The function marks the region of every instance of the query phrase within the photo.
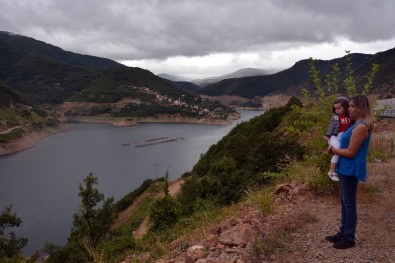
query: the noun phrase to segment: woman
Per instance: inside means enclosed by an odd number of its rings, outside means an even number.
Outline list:
[[[372,131],[374,126],[374,118],[371,112],[370,106],[367,96],[354,96],[350,101],[349,111],[350,117],[355,123],[341,136],[340,149],[336,149],[331,146],[327,149],[329,153],[339,155],[339,159],[336,170],[339,176],[339,189],[341,205],[341,222],[338,234],[324,237],[326,240],[333,243],[333,247],[339,249],[345,249],[355,246],[355,233],[357,221],[356,196],[358,180],[365,182],[366,178],[366,161],[367,153]]]

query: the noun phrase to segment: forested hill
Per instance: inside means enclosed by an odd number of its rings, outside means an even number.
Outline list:
[[[0,82],[40,103],[50,103],[59,104],[69,100],[73,100],[101,102],[111,102],[133,93],[133,86],[140,87],[145,86],[164,95],[182,95],[185,91],[151,73],[150,71],[139,68],[126,67],[114,61],[107,59],[72,53],[34,39],[5,32],[0,32]]]
[[[224,80],[215,84],[210,85],[203,89],[199,93],[211,96],[230,95],[235,95],[248,98],[252,98],[256,96],[264,96],[271,93],[275,93],[284,92],[292,94],[297,94],[304,87],[312,90],[311,79],[309,71],[310,69],[310,61],[306,59],[297,62],[290,68],[271,75],[258,76]],[[317,68],[321,73],[324,76],[329,73],[332,67],[336,63],[338,63],[341,72],[345,72],[346,61],[345,57],[331,60],[315,60],[315,64]],[[362,54],[352,54],[352,65],[355,70],[364,65],[370,65],[372,55]]]
[[[297,62],[290,68],[271,75],[258,76],[224,80],[215,84],[210,85],[201,90],[200,93],[211,96],[230,95],[235,95],[247,98],[252,98],[256,96],[264,96],[273,93],[280,93],[284,92],[293,95],[299,95],[300,88],[307,88],[312,92],[314,89],[311,82],[310,69],[310,60],[306,59]],[[361,88],[366,82],[373,64],[379,64],[379,70],[372,86],[371,93],[380,94],[382,99],[394,97],[395,93],[395,48],[389,50],[377,53],[373,55],[365,54],[351,54],[352,58],[352,68],[354,72],[354,77],[358,88]],[[324,79],[326,75],[330,73],[333,65],[337,62],[341,72],[346,73],[347,56],[330,60],[313,60],[321,75],[320,78]],[[340,76],[341,83],[345,76],[344,74]],[[345,87],[340,87],[343,92]]]
[[[75,53],[68,51],[66,51],[60,48],[44,42],[28,37],[20,35],[13,34],[8,32],[0,31],[0,43],[2,43],[2,53],[7,52],[9,47],[19,51],[27,52],[24,54],[29,54],[47,58],[73,66],[80,66],[85,68],[106,69],[119,67],[123,67],[125,66],[110,59]],[[9,46],[5,46],[5,44]]]

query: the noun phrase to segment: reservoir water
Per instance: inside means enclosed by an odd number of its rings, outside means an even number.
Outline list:
[[[25,255],[30,255],[36,250],[42,248],[46,241],[59,245],[65,245],[72,223],[72,215],[79,209],[78,186],[90,172],[99,178],[97,188],[108,197],[113,196],[116,201],[135,189],[145,180],[164,176],[168,169],[170,181],[177,179],[185,172],[190,171],[201,155],[206,152],[211,145],[216,143],[234,127],[241,122],[263,113],[259,111],[241,111],[242,118],[227,126],[221,126],[190,124],[143,124],[131,127],[118,127],[107,124],[70,124],[71,130],[42,139],[31,149],[12,155],[0,157],[0,212],[7,205],[12,204],[13,210],[22,220],[21,226],[12,230],[20,237],[28,237],[28,244],[23,251]],[[185,139],[143,147],[134,147],[133,143],[160,137],[179,138]],[[131,146],[120,146],[129,142]]]

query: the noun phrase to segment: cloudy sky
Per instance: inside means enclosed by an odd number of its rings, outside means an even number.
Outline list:
[[[395,47],[395,1],[391,0],[220,0],[45,0],[0,0],[0,30],[28,36],[60,47],[65,50],[112,59],[130,66],[142,67],[156,74],[169,73],[194,79],[227,74],[242,68],[283,69],[291,67],[296,61],[312,57],[318,59],[330,59],[343,56],[346,50],[350,50],[354,53],[365,53],[372,54]]]

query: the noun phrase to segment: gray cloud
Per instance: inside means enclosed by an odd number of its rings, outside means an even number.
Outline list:
[[[108,0],[104,1],[90,0],[77,1],[51,0],[0,0],[0,29],[36,38],[71,51],[119,60],[164,59],[176,56],[202,56],[215,53],[228,52],[251,52],[261,50],[271,51],[285,46],[292,47],[317,43],[333,43],[342,38],[359,43],[391,40],[395,38],[393,27],[395,20],[393,13],[395,2],[391,0],[360,0],[338,1],[316,0],[247,0],[243,1],[233,0],[143,0]]]

